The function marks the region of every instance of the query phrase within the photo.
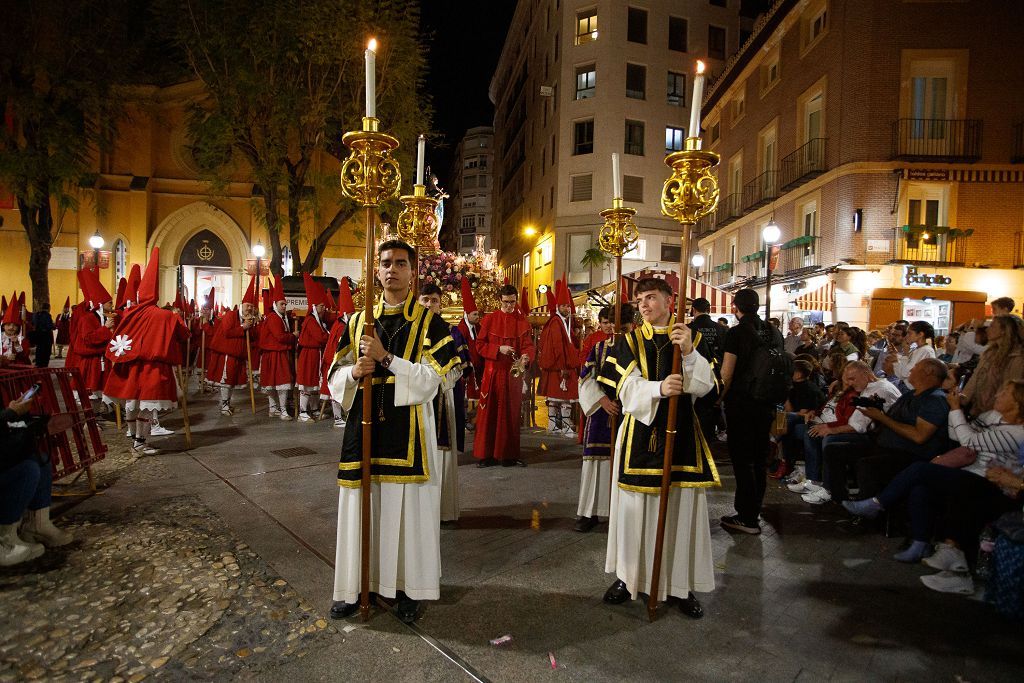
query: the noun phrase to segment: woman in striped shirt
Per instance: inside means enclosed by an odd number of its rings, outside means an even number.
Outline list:
[[[1024,380],[1015,379],[1006,382],[996,396],[994,408],[968,423],[960,406],[960,396],[954,391],[949,392],[949,433],[961,446],[928,462],[915,463],[899,474],[878,497],[856,502],[844,502],[842,506],[855,515],[872,518],[906,499],[909,511],[912,543],[909,548],[895,556],[896,560],[915,563],[922,560],[931,567],[942,570],[939,574],[920,578],[929,587],[946,592],[974,593],[966,557],[976,557],[978,537],[984,526],[1009,510],[1020,507],[1020,489],[1012,491],[1000,486],[1003,471],[1019,474],[1023,470],[1018,454],[1024,439]],[[939,527],[946,540],[932,555],[930,540],[937,510],[946,510]]]

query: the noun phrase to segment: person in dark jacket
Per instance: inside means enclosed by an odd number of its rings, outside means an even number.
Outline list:
[[[35,352],[34,365],[40,368],[49,366],[53,343],[53,334],[55,326],[50,310],[49,304],[43,304],[38,311],[32,314],[33,342],[35,346]]]
[[[706,440],[712,440],[720,421],[719,392],[721,385],[721,367],[725,334],[720,325],[710,317],[711,304],[706,298],[697,298],[692,301],[690,314],[693,318],[688,325],[697,350],[711,365],[716,385],[712,391],[694,401],[694,408],[703,434]]]

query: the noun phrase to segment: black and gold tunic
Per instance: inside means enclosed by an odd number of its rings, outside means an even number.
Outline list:
[[[401,483],[417,483],[426,481],[431,477],[427,456],[427,443],[424,424],[429,415],[424,413],[424,404],[395,406],[395,375],[378,364],[373,375],[371,478],[376,482]],[[375,310],[375,333],[387,351],[413,363],[426,362],[442,379],[460,360],[447,323],[417,303],[411,294],[403,306],[386,310],[381,300]],[[362,379],[358,387],[344,434],[338,474],[339,485],[354,488],[360,487],[362,448]],[[358,349],[358,342],[365,328],[363,311],[353,315],[339,342],[333,367],[353,364]]]
[[[668,335],[674,320],[674,316],[666,327],[653,327],[647,322],[630,333],[619,337],[600,369],[597,380],[612,400],[616,399],[626,379],[636,369],[645,380],[662,382],[671,372],[673,348]],[[660,490],[664,459],[667,419],[669,400],[659,402],[653,422],[649,427],[626,412],[619,433],[622,451],[618,467],[618,484],[621,489],[645,493],[657,494]],[[684,393],[679,398],[671,480],[674,487],[708,487],[720,485],[719,476],[708,446],[693,411],[693,396]]]

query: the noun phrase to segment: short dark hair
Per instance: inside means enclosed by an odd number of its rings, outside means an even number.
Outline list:
[[[513,285],[509,284],[505,284],[499,289],[498,293],[499,299],[503,296],[512,296],[519,297],[519,293]]]
[[[901,325],[905,327],[909,325],[909,321],[902,319],[896,321],[896,325]]]
[[[909,324],[908,329],[924,335],[926,339],[934,339],[935,335],[934,327],[928,322],[922,320],[918,320]]]
[[[998,306],[1006,309],[1012,311],[1015,306],[1015,302],[1013,298],[1007,297],[1001,297],[996,299],[991,302],[991,306],[995,307]]]
[[[651,291],[659,291],[671,297],[674,293],[670,285],[664,279],[653,277],[642,278],[637,284],[633,294],[639,294]]]
[[[711,309],[710,302],[706,298],[701,297],[694,299],[691,303],[692,308],[701,313],[709,313]]]
[[[724,317],[721,317],[717,319],[717,323],[718,322],[722,324],[726,324],[728,323],[728,319]]]
[[[809,378],[813,372],[813,367],[810,363],[805,360],[796,360],[794,363],[794,370],[800,372],[804,378]]]
[[[434,283],[427,283],[420,286],[419,296],[423,296],[438,295],[439,297],[443,296],[443,293],[439,286]]]
[[[403,240],[395,239],[391,239],[380,244],[377,250],[378,257],[385,251],[400,249],[406,251],[411,265],[416,261],[416,253],[415,248]]]
[[[737,309],[745,315],[752,315],[757,313],[760,305],[758,292],[751,288],[744,288],[737,291],[734,297],[734,304]]]
[[[635,320],[635,312],[633,306],[628,303],[623,303],[620,308],[620,324],[632,324]],[[599,315],[599,319],[614,322],[615,310],[614,304],[601,308]]]

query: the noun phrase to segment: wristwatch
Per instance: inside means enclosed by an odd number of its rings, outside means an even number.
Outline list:
[[[380,365],[385,369],[389,369],[390,365],[394,358],[394,354],[388,353],[383,360],[380,361]]]

